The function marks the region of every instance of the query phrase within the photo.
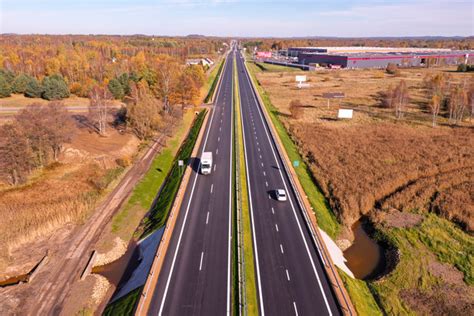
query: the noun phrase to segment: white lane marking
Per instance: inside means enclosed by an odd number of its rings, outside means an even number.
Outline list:
[[[331,310],[324,290],[318,273],[317,272],[314,261],[311,255],[306,239],[302,230],[300,222],[296,214],[296,212],[291,196],[289,201],[300,232],[300,235],[303,240],[306,250],[307,254],[309,258],[315,275],[317,279],[318,285],[323,296],[326,307],[330,316],[333,314]],[[252,94],[255,104],[258,109],[259,115],[262,123],[275,160],[277,164],[280,174],[282,180],[286,191],[289,192],[285,181],[275,152],[274,147],[269,135],[263,116],[262,111],[254,93]],[[245,71],[247,81],[253,92],[253,88],[247,71]],[[319,248],[317,248],[320,258],[322,258],[322,254],[320,253]]]
[[[286,269],[287,280],[290,281],[290,277],[289,274],[288,269]]]
[[[218,138],[218,142],[220,142],[220,135]]]
[[[220,126],[219,131],[221,131],[221,127]]]
[[[231,268],[232,260],[231,262],[232,230],[232,195],[232,184],[233,160],[229,158],[229,195],[228,218],[229,216],[228,225],[228,254],[227,258],[228,262],[227,281],[227,306],[226,315],[229,316],[231,315],[231,289],[232,285],[231,280]],[[233,140],[233,133],[234,125],[233,112],[231,109],[231,118],[230,139]],[[235,99],[234,98],[234,76],[232,76],[231,100]],[[232,157],[233,147],[233,143],[234,142],[230,141],[230,157]],[[232,75],[234,70],[232,69]]]
[[[271,195],[269,193],[268,198],[271,199]]]
[[[262,162],[261,164],[262,168],[264,165]]]
[[[251,218],[252,230],[252,236],[255,253],[255,259],[257,279],[257,285],[259,294],[260,304],[259,303],[260,309],[260,315],[265,316],[264,305],[262,290],[260,272],[259,256],[256,238],[255,222],[254,218],[253,209],[253,203],[251,189],[251,185],[248,172],[246,172],[247,184],[247,189],[249,197],[249,201]],[[246,142],[245,137],[243,137],[244,151],[245,164],[246,170],[249,170],[248,165]],[[242,130],[242,134],[245,135],[245,131],[243,119],[241,123]],[[242,118],[243,116],[242,107],[240,107],[240,114]],[[269,197],[270,200],[270,194]]]
[[[216,156],[218,153],[219,149],[216,149]]]
[[[206,218],[206,226],[208,224],[209,218],[209,214],[210,214],[208,210]]]
[[[195,188],[199,174],[196,174],[191,191],[190,198],[189,198],[183,222],[178,239],[178,241],[173,258],[172,263],[166,284],[160,308],[158,315],[161,316],[163,312],[164,306],[169,288],[169,287],[174,270],[174,268],[182,237],[187,220],[188,215]],[[211,117],[208,127],[204,143],[201,151],[201,155],[205,150],[208,139],[209,133],[213,122],[215,111],[213,111]],[[218,95],[220,95],[222,85],[219,87]],[[227,64],[227,58],[226,60],[226,66]]]
[[[264,171],[263,170],[263,175],[266,176],[266,172]]]
[[[293,302],[293,304],[295,312],[295,316],[298,316],[298,312],[297,307],[295,302]]]
[[[202,269],[203,258],[204,252],[202,252],[201,255],[200,263],[199,267],[199,271],[203,270]]]
[[[262,159],[262,155],[261,154],[259,155],[260,159]]]
[[[284,253],[283,247],[281,243],[280,245],[280,249],[282,254]]]
[[[277,224],[275,224],[275,228],[278,233],[279,231],[279,229]]]
[[[265,181],[266,187],[268,187],[268,183],[269,182]]]
[[[257,148],[260,153],[260,148],[259,147]]]
[[[274,214],[274,208],[272,207],[271,206],[272,214]]]
[[[215,172],[217,164],[215,164],[213,169],[215,169],[213,171]]]
[[[211,184],[211,187],[210,192],[213,193],[213,184]]]

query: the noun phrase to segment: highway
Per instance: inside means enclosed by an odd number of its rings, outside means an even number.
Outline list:
[[[301,209],[291,188],[290,183],[264,117],[247,73],[242,57],[238,54],[237,65],[242,107],[241,105],[246,160],[253,238],[259,307],[260,315],[340,315],[340,310],[319,256],[303,217]],[[276,200],[273,192],[277,189],[285,189],[289,200],[284,202]]]
[[[148,312],[149,315],[229,315],[231,308],[231,253],[232,177],[232,129],[233,115],[232,110],[233,88],[233,53],[229,53],[227,60],[223,69],[221,83],[218,88],[214,108],[208,121],[199,153],[200,157],[203,151],[211,151],[213,155],[213,165],[211,174],[205,176],[198,173],[199,163],[196,159],[193,163],[194,170],[188,185],[159,278]]]

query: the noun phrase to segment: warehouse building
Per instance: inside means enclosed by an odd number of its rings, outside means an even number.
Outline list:
[[[297,55],[299,64],[338,68],[386,68],[390,63],[395,64],[400,67],[424,67],[446,65],[457,65],[461,63],[465,63],[470,64],[474,62],[474,51],[455,51],[448,49],[407,48],[390,48],[368,47],[338,47],[304,48],[301,47],[297,48],[289,48],[288,55],[293,56]]]

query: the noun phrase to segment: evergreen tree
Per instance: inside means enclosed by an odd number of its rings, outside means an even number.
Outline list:
[[[7,82],[7,83],[11,85],[12,84],[15,77],[14,73],[10,71],[2,69],[0,69],[0,77],[3,77]]]
[[[43,92],[43,88],[36,78],[31,77],[26,86],[24,94],[27,97],[33,98],[37,98],[41,97]]]
[[[11,86],[4,76],[0,75],[0,98],[8,97],[10,96],[12,91]]]
[[[70,93],[66,83],[62,77],[58,75],[49,76],[44,78],[42,83],[43,89],[42,98],[49,100],[58,100],[69,97]]]
[[[21,94],[25,93],[28,83],[33,79],[32,77],[27,75],[23,73],[19,74],[14,80],[12,84],[12,92],[15,93]]]
[[[125,95],[124,90],[120,82],[116,79],[112,79],[111,81],[110,79],[108,86],[109,90],[115,99],[122,99],[124,96]]]

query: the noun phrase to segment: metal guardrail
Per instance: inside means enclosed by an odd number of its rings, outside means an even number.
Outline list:
[[[242,199],[241,184],[242,186],[240,175],[240,149],[238,139],[241,136],[237,133],[238,129],[237,122],[237,115],[241,115],[236,111],[236,99],[233,94],[234,128],[234,138],[235,170],[236,188],[235,186],[236,194],[235,192],[237,211],[237,222],[238,254],[238,264],[239,302],[239,315],[247,315],[248,313],[246,299],[246,286],[244,272],[245,274],[245,262],[243,238],[242,217]],[[232,85],[234,94],[235,82],[235,74],[233,74]]]
[[[254,82],[244,61],[244,65],[246,69],[246,74],[249,78],[252,88],[252,93],[254,94],[261,111],[264,115],[266,124],[271,136],[274,145],[277,151],[291,185],[291,187],[297,198],[297,201],[300,207],[303,211],[303,216],[305,220],[306,224],[310,231],[314,243],[317,249],[321,259],[326,267],[330,269],[336,283],[333,285],[340,289],[346,307],[342,306],[340,301],[340,305],[344,310],[348,311],[349,315],[353,315],[348,299],[342,289],[343,287],[339,282],[332,264],[329,263],[330,261],[319,237],[315,230],[315,228],[308,216],[307,211],[302,198],[296,185],[291,172],[282,154],[282,149],[279,144],[275,139],[277,139],[272,128],[270,128],[268,120],[267,113],[263,107],[263,102],[258,93]]]

